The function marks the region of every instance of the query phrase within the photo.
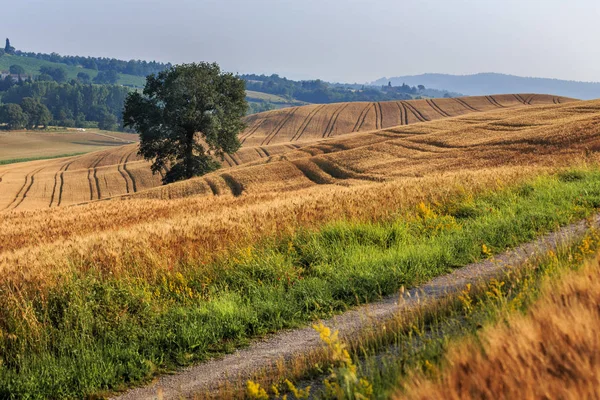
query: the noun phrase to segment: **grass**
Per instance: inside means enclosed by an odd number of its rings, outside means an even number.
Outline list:
[[[442,360],[441,367],[428,374],[422,374],[414,380],[399,394],[398,398],[427,399],[444,397],[450,399],[513,398],[552,398],[573,399],[598,397],[600,381],[600,345],[598,341],[600,289],[598,282],[600,271],[598,258],[582,267],[561,255],[548,258],[539,270],[544,271],[559,269],[547,279],[537,279],[534,293],[520,293],[521,297],[537,299],[523,314],[510,311],[510,306],[516,298],[504,290],[501,299],[495,305],[496,322],[460,341],[451,343]],[[581,250],[574,252],[574,256],[581,256]],[[521,285],[521,292],[530,288]]]
[[[29,57],[6,54],[0,57],[0,71],[8,71],[11,65],[21,65],[25,70],[26,75],[36,76],[40,74],[39,70],[42,66],[59,67],[64,69],[67,73],[68,79],[77,79],[77,74],[80,72],[85,72],[93,79],[98,73],[98,71],[64,64],[47,61]],[[136,87],[143,87],[145,83],[145,77],[136,76],[124,74],[119,74],[118,84],[123,85],[128,85]]]
[[[384,220],[365,222],[339,221],[319,228],[271,238],[208,263],[187,259],[156,272],[155,279],[105,275],[102,264],[82,264],[82,258],[67,259],[81,271],[58,280],[57,284],[46,289],[15,281],[0,294],[0,350],[0,397],[81,397],[146,380],[155,373],[199,361],[246,343],[248,339],[281,329],[296,326],[318,317],[326,317],[355,305],[394,293],[401,286],[412,286],[495,252],[530,240],[542,233],[589,215],[600,205],[600,171],[592,169],[541,177],[526,184],[480,195],[437,204],[421,204],[417,208]],[[140,259],[132,254],[127,260],[130,271],[138,271]]]
[[[75,156],[79,155],[86,154],[86,152],[75,152],[77,153],[62,154],[45,156],[31,157],[27,158],[11,159],[0,160],[0,165],[5,165],[25,162],[41,160],[52,159],[62,158]]]
[[[598,255],[593,263],[581,264],[598,250],[600,237],[597,231],[591,229],[587,235],[538,257],[519,269],[509,270],[504,276],[476,287],[467,286],[460,295],[435,303],[424,305],[421,310],[379,323],[344,342],[324,326],[315,326],[326,345],[323,351],[305,360],[299,360],[295,370],[280,370],[257,376],[257,381],[249,381],[246,397],[259,398],[261,386],[278,390],[266,390],[272,399],[281,398],[276,394],[310,390],[311,398],[344,399],[360,398],[355,394],[362,393],[373,399],[427,399],[538,398],[542,397],[579,398],[596,397],[598,385],[598,344],[595,326],[598,319],[598,298],[600,290],[597,280],[599,270]],[[219,395],[242,397],[239,387],[222,389]],[[297,384],[290,384],[288,379],[296,379]]]

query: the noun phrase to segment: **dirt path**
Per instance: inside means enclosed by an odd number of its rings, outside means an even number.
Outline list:
[[[352,334],[371,325],[376,321],[383,321],[391,318],[399,312],[415,309],[425,303],[438,300],[449,294],[456,293],[464,288],[467,283],[476,283],[499,275],[508,267],[522,266],[530,257],[541,255],[584,234],[590,225],[584,221],[564,227],[555,232],[496,256],[494,259],[471,264],[456,270],[450,274],[438,277],[423,286],[407,291],[402,300],[396,296],[390,297],[378,302],[362,306],[323,322],[328,326],[338,328],[342,337]],[[317,333],[311,327],[281,332],[270,336],[234,353],[196,366],[190,367],[172,375],[162,376],[148,386],[131,390],[115,398],[120,400],[139,399],[157,399],[158,389],[162,391],[161,399],[172,399],[189,398],[195,394],[208,392],[228,379],[249,378],[253,373],[270,366],[282,358],[288,359],[296,355],[322,346]],[[590,224],[595,227],[600,227],[600,215],[596,215]]]

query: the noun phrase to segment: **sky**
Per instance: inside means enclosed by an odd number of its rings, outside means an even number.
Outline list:
[[[20,50],[60,54],[153,60],[176,63],[203,61],[218,62],[224,70],[240,73],[274,73],[294,79],[322,79],[334,82],[370,82],[379,78],[431,72],[457,74],[489,72],[584,81],[600,81],[600,0],[293,0],[17,0],[4,7],[0,34],[10,38],[13,46]]]

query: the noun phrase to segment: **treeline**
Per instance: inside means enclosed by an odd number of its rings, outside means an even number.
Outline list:
[[[124,102],[129,90],[124,87],[116,85],[100,85],[84,84],[73,81],[69,83],[59,83],[54,81],[18,82],[3,93],[0,98],[3,104],[0,110],[0,123],[5,124],[10,129],[45,127],[51,125],[70,127],[92,128],[96,127],[107,130],[115,130],[122,129],[122,111]]]
[[[359,88],[341,85],[333,85],[320,80],[302,81],[296,81],[281,77],[275,74],[269,76],[252,74],[240,75],[246,82],[248,90],[263,92],[312,103],[327,103],[342,102],[365,101],[407,100],[413,97],[409,94],[413,91],[406,92],[396,91],[382,91],[377,88],[368,86],[362,86]]]
[[[25,52],[17,50],[13,53],[16,55],[39,59],[56,63],[61,63],[70,66],[81,66],[84,68],[101,71],[112,71],[119,73],[145,77],[145,76],[162,71],[170,67],[170,63],[166,64],[154,61],[132,60],[127,61],[110,58],[87,57],[79,56],[62,56],[56,53],[45,54],[43,53]]]

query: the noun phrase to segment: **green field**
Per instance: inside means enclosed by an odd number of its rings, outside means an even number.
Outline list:
[[[287,99],[281,96],[260,92],[246,90],[246,98],[248,102],[253,102],[257,103],[266,102],[273,104],[277,108],[296,106],[306,105],[310,103],[308,103],[293,99]]]
[[[26,74],[35,76],[39,74],[39,70],[41,66],[59,67],[65,69],[69,79],[76,79],[79,72],[85,72],[93,79],[98,73],[98,71],[74,66],[69,66],[65,64],[51,62],[34,58],[6,54],[0,57],[0,71],[8,71],[11,65],[21,65],[25,70]],[[119,79],[117,83],[123,85],[128,85],[138,87],[143,87],[145,83],[145,78],[137,76],[123,74],[119,74]]]

